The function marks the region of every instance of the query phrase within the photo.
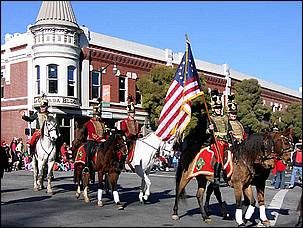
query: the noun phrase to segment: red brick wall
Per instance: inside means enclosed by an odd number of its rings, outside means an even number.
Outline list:
[[[28,73],[27,61],[13,64],[10,65],[10,84],[4,86],[4,99],[14,98],[27,97],[27,71]],[[22,137],[24,144],[27,140],[27,136],[24,133],[24,129],[28,126],[26,121],[22,120],[18,110],[9,111],[1,111],[1,139],[7,141],[5,142],[10,143],[13,137]],[[6,107],[24,105],[28,104],[26,99],[19,100],[1,101],[1,106]]]
[[[4,98],[14,98],[23,97],[27,96],[27,71],[28,73],[27,60],[23,62],[12,64],[10,66],[10,83],[9,85],[5,85],[4,90]]]
[[[2,111],[1,114],[1,140],[5,140],[9,145],[13,137],[21,137],[23,140],[24,146],[27,141],[27,137],[24,133],[24,129],[28,126],[26,121],[22,120],[18,110],[14,110],[16,111]],[[5,131],[5,135],[3,134]]]

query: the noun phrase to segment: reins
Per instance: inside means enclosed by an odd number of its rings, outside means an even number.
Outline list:
[[[55,130],[56,132],[56,123],[53,124],[49,130],[46,126],[46,122],[47,123],[45,120],[44,124],[44,128],[48,129],[47,130],[47,134],[46,135],[44,130],[43,133],[43,137],[39,140],[40,142],[41,147],[45,153],[49,156],[50,154],[53,150],[55,146],[55,143],[52,143],[52,147],[50,151],[49,152],[44,148],[42,144],[42,140],[44,137],[45,135],[51,142],[52,140],[50,136],[50,132]]]

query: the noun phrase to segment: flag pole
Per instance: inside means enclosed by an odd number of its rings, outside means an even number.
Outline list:
[[[189,35],[185,34],[186,40],[186,65],[185,70],[186,68],[185,80],[186,78],[186,76],[188,72],[187,72],[188,56],[188,47],[189,41],[188,36]],[[214,139],[215,139],[215,145],[217,152],[217,157],[219,157],[219,159],[223,161],[221,157],[221,153],[220,155],[218,144],[217,139],[214,133],[214,131],[212,131]],[[205,107],[209,122],[211,122],[211,120],[210,116],[206,102],[204,95],[204,94],[203,92],[202,97]]]
[[[221,153],[220,155],[218,144],[217,139],[213,130],[212,131],[215,142],[216,149],[217,151],[217,155],[223,163],[223,161],[221,157]],[[203,92],[202,97],[205,107],[209,122],[211,123],[211,120],[207,105],[204,95],[204,94]]]

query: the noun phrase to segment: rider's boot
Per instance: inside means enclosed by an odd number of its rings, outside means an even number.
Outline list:
[[[83,170],[83,173],[89,173],[90,171],[89,167],[90,161],[90,159],[89,152],[86,152],[86,162],[85,166]]]
[[[216,162],[214,166],[214,180],[213,187],[216,188],[220,186],[220,174],[222,166],[222,165],[223,164]]]

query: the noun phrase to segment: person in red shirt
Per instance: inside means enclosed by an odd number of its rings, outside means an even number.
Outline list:
[[[286,162],[282,161],[284,160],[278,159],[280,160],[277,160],[275,165],[276,173],[275,189],[285,189],[285,171],[287,166]]]
[[[96,106],[95,105],[93,112],[93,116],[86,124],[87,134],[88,132],[87,139],[86,162],[86,166],[83,171],[83,172],[87,172],[90,170],[91,162],[91,158],[93,154],[93,149],[98,143],[102,143],[106,141],[105,136],[105,132],[106,128],[104,123],[101,118],[101,114],[100,105]]]
[[[65,162],[67,161],[67,149],[68,147],[66,142],[64,142],[61,147],[60,150],[61,157],[64,163]]]
[[[131,156],[126,156],[129,158],[131,158],[134,151],[135,146],[135,142],[140,136],[141,138],[141,127],[137,120],[135,118],[135,107],[134,105],[132,96],[128,96],[128,103],[127,107],[128,115],[121,123],[121,129],[125,135],[127,140],[128,152]]]

